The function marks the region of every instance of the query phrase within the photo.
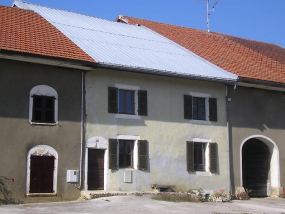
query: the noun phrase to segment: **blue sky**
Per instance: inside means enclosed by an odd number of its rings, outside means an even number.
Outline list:
[[[114,20],[120,14],[171,24],[198,29],[207,30],[206,19],[206,0],[125,0],[121,1],[115,0],[27,0],[27,2],[60,9],[76,12],[110,20]],[[272,43],[276,44],[285,48],[285,0],[220,0],[216,6],[214,12],[211,12],[210,19],[210,30],[212,31],[249,39]],[[8,6],[12,5],[13,0],[0,0],[0,4]],[[214,4],[216,0],[210,0],[210,6]]]

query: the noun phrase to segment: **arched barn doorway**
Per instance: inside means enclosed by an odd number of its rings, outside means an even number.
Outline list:
[[[270,181],[270,177],[271,179],[270,173],[271,153],[269,147],[262,141],[254,138],[247,140],[244,144],[242,148],[242,171],[243,187],[252,191],[248,194],[252,197],[263,197],[269,195]]]

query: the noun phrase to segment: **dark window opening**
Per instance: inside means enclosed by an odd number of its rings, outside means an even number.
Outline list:
[[[133,141],[129,140],[120,140],[119,143],[119,167],[122,168],[133,168]]]
[[[135,114],[134,107],[134,91],[126,90],[119,89],[119,113],[124,114]]]
[[[55,111],[55,98],[53,97],[45,96],[41,96],[33,95],[33,113],[32,122],[51,123],[55,123],[54,115]]]
[[[201,143],[195,142],[194,145],[194,171],[205,171],[205,151],[206,145],[205,143]]]
[[[54,167],[54,156],[31,156],[30,161],[30,171],[30,193],[53,193],[53,187]]]
[[[206,98],[193,97],[193,119],[196,120],[206,120],[206,115],[205,104]]]

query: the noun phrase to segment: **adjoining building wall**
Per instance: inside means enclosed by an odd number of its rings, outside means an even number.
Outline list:
[[[285,146],[284,142],[285,128],[285,117],[284,113],[285,101],[285,97],[284,92],[244,87],[238,86],[235,90],[231,87],[228,88],[230,100],[229,105],[229,116],[231,147],[231,168],[233,192],[238,192],[243,189],[242,172],[242,149],[244,144],[251,139],[256,139],[261,141],[267,145],[271,153],[270,166],[270,171],[268,177],[268,195],[280,195],[285,185],[285,170],[280,166],[284,165],[285,156],[284,155]]]
[[[175,191],[185,191],[202,188],[205,190],[212,191],[223,189],[229,190],[229,166],[225,95],[225,84],[159,76],[104,69],[97,69],[86,74],[86,139],[87,143],[86,152],[90,149],[101,149],[105,150],[104,164],[104,190],[111,190],[134,191],[150,191],[152,184],[175,185]],[[130,115],[126,116],[112,113],[108,113],[108,87],[118,87],[136,90],[147,90],[148,116]],[[217,173],[211,173],[208,166],[206,164],[206,172],[187,172],[186,153],[186,141],[207,142],[207,146],[215,141],[218,145],[218,169]],[[218,122],[202,121],[196,121],[184,119],[184,105],[183,96],[190,94],[197,96],[208,94],[211,97],[217,98],[218,118]],[[126,139],[133,140],[135,144],[133,160],[134,164],[133,168],[119,168],[116,170],[109,169],[109,145],[108,143],[109,139]],[[147,140],[149,148],[148,161],[148,171],[139,170],[137,166],[136,148],[138,140]],[[85,189],[88,189],[88,158],[86,155],[85,164]],[[204,155],[209,156],[208,152]]]
[[[42,202],[77,199],[80,195],[80,191],[72,184],[66,182],[66,173],[68,169],[79,170],[80,165],[81,107],[81,72],[78,70],[68,69],[51,66],[0,59],[1,68],[0,71],[0,83],[1,87],[0,94],[0,140],[1,150],[0,152],[1,172],[0,176],[4,176],[8,178],[13,178],[15,182],[11,182],[1,177],[2,185],[8,192],[0,192],[0,197],[3,204],[8,200],[11,202]],[[27,167],[29,150],[38,145],[43,145],[47,148],[51,147],[50,150],[37,151],[41,155],[45,155],[53,149],[57,152],[58,159],[54,162],[58,164],[57,169],[57,185],[54,189],[56,196],[27,196],[29,186],[27,173],[29,169]],[[44,125],[30,124],[29,119],[30,91],[37,85],[44,85],[52,88],[58,93],[58,125]]]

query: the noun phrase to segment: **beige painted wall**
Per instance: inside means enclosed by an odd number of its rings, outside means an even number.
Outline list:
[[[202,188],[206,190],[218,190],[222,188],[228,190],[229,177],[228,170],[228,153],[225,100],[225,85],[220,83],[214,83],[202,81],[196,81],[184,79],[143,74],[103,69],[98,69],[86,74],[86,104],[87,108],[86,117],[86,142],[96,136],[101,138],[106,147],[109,138],[115,138],[119,135],[124,135],[139,136],[139,138],[148,140],[149,144],[149,171],[145,172],[133,169],[121,169],[113,171],[108,169],[108,149],[105,153],[105,189],[110,190],[135,191],[144,191],[151,190],[151,184],[155,184],[176,185],[175,191],[186,191],[190,189],[195,189]],[[148,94],[148,116],[141,116],[141,119],[128,119],[116,118],[114,114],[108,113],[108,86],[115,87],[116,84],[139,86],[141,90],[147,90]],[[217,174],[195,173],[190,174],[186,170],[186,142],[192,138],[204,138],[218,143],[218,159],[219,171]],[[203,124],[191,123],[191,121],[184,119],[183,95],[191,92],[206,93],[218,99],[218,122],[212,122],[212,124]],[[132,171],[133,175],[132,183],[124,183],[124,175],[125,171]]]

